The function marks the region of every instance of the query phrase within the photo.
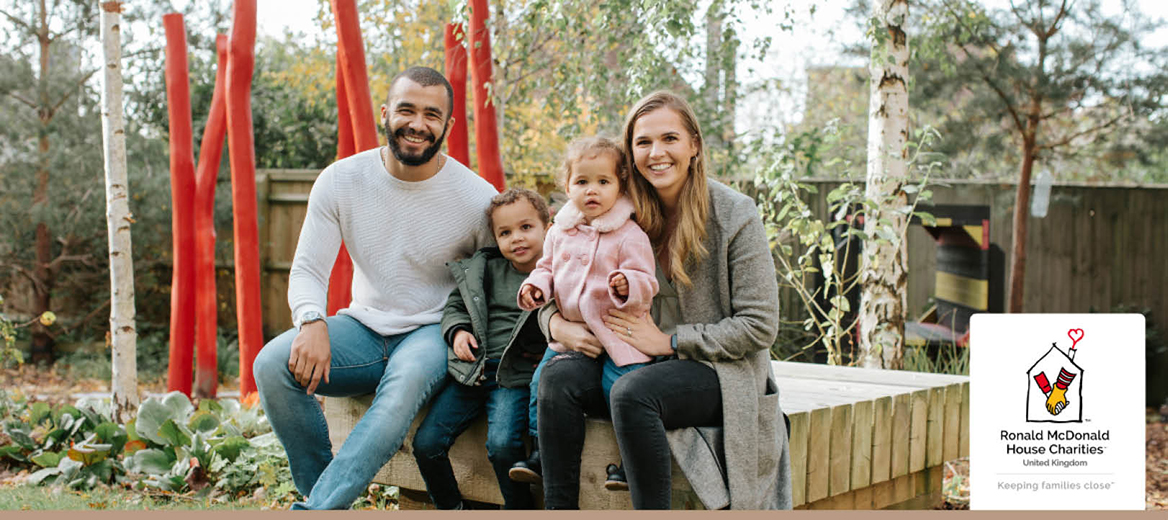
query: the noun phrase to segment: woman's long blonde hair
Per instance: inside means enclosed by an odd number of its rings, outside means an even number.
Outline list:
[[[658,256],[664,251],[668,253],[670,277],[689,287],[693,284],[686,272],[687,265],[692,266],[703,259],[708,253],[702,243],[706,236],[706,223],[709,212],[709,198],[706,177],[706,157],[704,143],[699,125],[692,109],[684,99],[668,91],[657,91],[639,100],[629,114],[624,127],[623,144],[630,169],[636,171],[632,143],[634,126],[639,118],[657,109],[668,108],[677,113],[690,134],[695,140],[698,153],[690,162],[685,182],[681,189],[677,207],[676,226],[670,235],[668,228],[664,205],[654,187],[638,172],[630,176],[629,193],[636,211],[635,220],[648,235]]]

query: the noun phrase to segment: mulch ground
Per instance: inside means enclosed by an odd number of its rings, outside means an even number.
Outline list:
[[[1149,421],[1146,427],[1146,509],[1168,510],[1168,418],[1156,413],[1155,421]]]

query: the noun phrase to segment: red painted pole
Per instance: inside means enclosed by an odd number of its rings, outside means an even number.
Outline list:
[[[445,27],[445,74],[453,89],[454,96],[452,111],[454,121],[447,137],[447,153],[453,158],[463,164],[469,166],[469,148],[466,109],[467,53],[464,42],[465,34],[461,25],[447,23]]]
[[[492,65],[489,29],[487,25],[489,9],[487,0],[470,0],[470,27],[471,39],[470,52],[474,102],[476,149],[479,174],[500,191],[506,189],[498,142],[498,131],[494,104],[490,99],[486,85],[492,84]]]
[[[331,272],[328,288],[327,315],[335,315],[337,311],[347,307],[351,301],[351,284],[353,272],[353,265],[344,243],[342,243]],[[336,159],[339,160],[354,154],[355,146],[353,131],[345,87],[344,76],[341,65],[342,60],[340,55],[342,51],[338,47],[338,52],[336,64],[336,90],[338,114],[338,145]]]
[[[229,159],[232,179],[235,283],[236,287],[236,308],[239,333],[240,363],[240,395],[244,398],[256,390],[252,369],[254,359],[264,344],[260,290],[260,273],[255,176],[255,160],[252,118],[250,102],[250,86],[254,69],[254,51],[256,28],[256,0],[234,0],[232,29],[229,42],[226,109],[227,114]]]
[[[202,138],[195,180],[195,198],[196,288],[195,303],[196,325],[196,372],[195,395],[201,398],[215,398],[217,391],[218,376],[217,357],[217,298],[215,264],[215,247],[216,237],[214,221],[215,192],[226,129],[226,109],[225,100],[228,41],[226,35],[217,35],[216,42],[218,61],[215,85],[208,118]]]
[[[340,55],[341,67],[353,131],[356,153],[378,147],[378,140],[364,52],[355,0],[331,0],[338,37],[338,48],[342,51]]]
[[[195,286],[194,269],[193,211],[191,194],[195,191],[192,126],[185,29],[182,14],[173,13],[162,16],[166,40],[165,71],[169,124],[169,140],[172,206],[172,272],[168,390],[181,392],[190,397],[192,381],[192,361],[194,341],[194,306]]]

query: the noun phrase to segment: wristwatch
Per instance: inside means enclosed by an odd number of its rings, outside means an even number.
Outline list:
[[[306,312],[302,315],[298,329],[302,329],[303,325],[313,322],[318,321],[324,320],[325,317],[318,311],[313,310]]]
[[[673,334],[672,336],[671,334],[671,347],[674,353],[676,353],[678,349],[678,338],[677,334]]]

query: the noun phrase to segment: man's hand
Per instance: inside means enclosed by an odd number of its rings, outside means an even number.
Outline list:
[[[314,393],[322,378],[325,383],[329,383],[329,374],[331,363],[331,350],[326,321],[320,320],[302,325],[301,329],[292,343],[288,366],[297,382],[306,388],[306,393],[310,395]]]
[[[457,331],[453,340],[453,348],[456,355],[462,361],[472,362],[476,359],[470,349],[477,349],[478,346],[473,334],[463,329]]]
[[[627,278],[621,273],[617,273],[611,277],[610,285],[618,295],[627,298],[629,293],[629,288]]]
[[[1061,388],[1056,385],[1051,392],[1046,403],[1047,410],[1053,415],[1058,415],[1069,403],[1065,397],[1066,389]]]
[[[543,295],[541,290],[530,284],[526,284],[521,287],[519,295],[522,306],[527,307],[537,307],[543,305]]]
[[[567,321],[557,312],[549,321],[549,331],[552,338],[571,350],[582,353],[591,358],[597,358],[603,351],[603,347],[599,340],[585,324]]]

